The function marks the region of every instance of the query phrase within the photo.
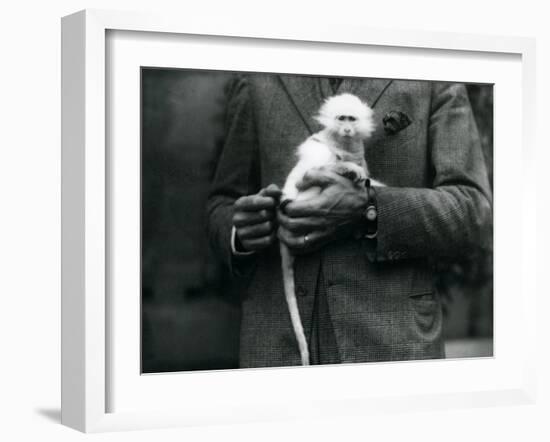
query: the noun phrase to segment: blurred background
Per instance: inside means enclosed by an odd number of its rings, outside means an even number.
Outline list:
[[[218,156],[223,143],[225,88],[232,74],[228,72],[142,68],[142,369],[143,373],[192,370],[236,368],[238,364],[238,351],[240,314],[237,294],[231,292],[229,281],[208,245],[205,229],[205,203]],[[448,357],[492,356],[493,316],[493,247],[479,250],[466,260],[458,262],[439,262],[436,283],[444,302],[446,350]],[[492,186],[493,156],[493,94],[491,85],[470,84],[467,89],[480,133],[486,162]]]

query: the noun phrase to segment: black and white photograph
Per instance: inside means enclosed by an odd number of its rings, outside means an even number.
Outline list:
[[[146,373],[493,357],[493,84],[381,78],[327,77],[299,74],[237,72],[141,67],[141,369]]]
[[[102,0],[44,2],[25,0],[6,3],[0,18],[5,65],[2,71],[2,241],[2,353],[0,441],[204,442],[344,442],[360,440],[423,442],[550,441],[550,368],[550,278],[546,277],[549,239],[547,122],[550,118],[550,30],[544,2],[464,1],[447,5],[433,0],[377,2],[210,0],[197,2]]]

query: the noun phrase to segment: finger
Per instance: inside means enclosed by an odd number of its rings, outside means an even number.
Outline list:
[[[303,235],[298,235],[293,233],[286,229],[282,226],[279,226],[277,233],[277,237],[282,243],[286,244],[289,248],[294,249],[298,248],[303,246]]]
[[[275,211],[265,209],[255,212],[238,211],[234,213],[233,218],[233,224],[236,228],[240,227],[262,223],[262,222],[275,219]]]
[[[286,205],[285,210],[286,215],[292,218],[309,217],[323,217],[327,216],[327,198],[322,193],[321,195],[302,201],[293,201]]]
[[[277,237],[291,249],[296,253],[312,251],[317,249],[328,242],[334,234],[335,230],[334,228],[313,231],[306,234],[296,234],[280,226],[277,232]],[[307,241],[306,237],[307,234]]]
[[[282,190],[276,185],[274,184],[270,184],[270,185],[260,191],[259,193],[261,196],[265,196],[273,198],[277,201],[279,200],[282,194]]]
[[[329,220],[325,217],[300,217],[296,218],[290,217],[286,215],[282,212],[278,210],[277,215],[278,224],[284,227],[288,230],[295,233],[306,233],[314,230],[327,228],[329,224]]]
[[[266,248],[273,244],[276,240],[276,236],[275,231],[269,235],[257,238],[248,239],[240,240],[242,245],[246,250],[253,251],[261,250]]]
[[[341,181],[342,177],[336,173],[327,169],[313,168],[306,172],[300,181],[296,184],[297,190],[303,191],[311,187],[319,187],[323,188]]]
[[[315,230],[307,234],[307,240],[305,244],[304,248],[309,251],[317,249],[322,246],[326,244],[330,238],[334,235],[335,229],[333,228],[329,228],[327,229],[319,230]]]
[[[239,198],[235,203],[235,209],[237,210],[250,211],[255,212],[264,209],[271,209],[275,208],[277,203],[274,198],[257,194]]]
[[[258,224],[241,227],[237,228],[237,234],[240,240],[253,238],[257,238],[270,235],[274,230],[274,223],[271,221],[268,221]]]

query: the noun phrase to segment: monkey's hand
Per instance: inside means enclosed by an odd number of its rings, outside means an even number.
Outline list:
[[[242,197],[237,200],[234,204],[234,213],[232,221],[236,232],[236,248],[242,252],[259,251],[269,246],[276,241],[276,234],[275,211],[281,195],[281,191],[276,185],[272,184],[255,194]]]
[[[347,161],[340,161],[324,166],[318,169],[323,172],[328,171],[332,171],[348,179],[353,182],[357,186],[363,186],[367,178],[367,175],[364,168],[360,166],[355,163]]]
[[[311,187],[318,187],[322,189],[318,195],[310,199],[293,201],[286,205],[284,211],[279,211],[277,216],[279,223],[278,236],[295,254],[311,252],[320,248],[333,240],[351,235],[356,225],[362,218],[368,202],[366,189],[355,185],[353,182],[332,170],[311,169],[297,185],[301,192]],[[307,235],[307,242],[303,239]]]

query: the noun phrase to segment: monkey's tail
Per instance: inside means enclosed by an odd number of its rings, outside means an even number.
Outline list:
[[[295,293],[294,266],[294,258],[286,245],[280,243],[280,250],[282,262],[282,270],[284,290],[294,332],[299,348],[302,365],[309,365],[309,352],[306,338],[301,320]]]

